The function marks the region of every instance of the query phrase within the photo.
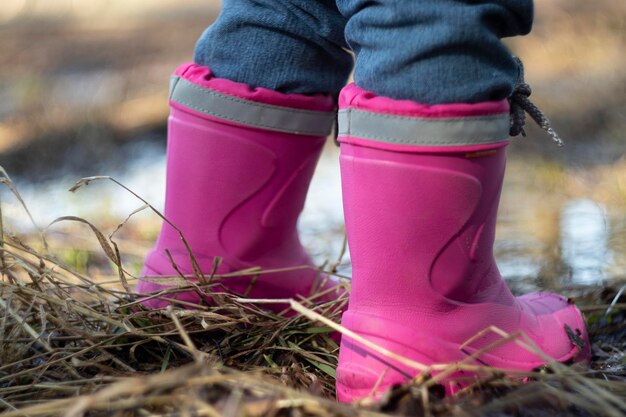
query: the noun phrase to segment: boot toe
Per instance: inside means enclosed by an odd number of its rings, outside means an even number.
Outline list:
[[[528,334],[545,354],[560,362],[577,362],[590,359],[590,345],[583,315],[573,303],[565,297],[556,294],[544,292],[535,292],[517,298],[522,309],[535,318],[539,330],[534,333],[528,330]]]

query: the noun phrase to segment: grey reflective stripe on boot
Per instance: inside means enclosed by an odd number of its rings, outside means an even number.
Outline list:
[[[400,145],[423,145],[446,146],[484,144],[496,143],[509,140],[509,129],[510,125],[508,113],[491,115],[447,118],[419,118],[376,113],[358,109],[344,109],[339,111],[338,118],[338,136],[347,136]]]
[[[202,114],[248,126],[280,132],[316,136],[326,136],[331,133],[334,122],[335,112],[312,111],[264,104],[242,99],[201,87],[177,76],[172,76],[170,83],[170,101],[182,105]]]

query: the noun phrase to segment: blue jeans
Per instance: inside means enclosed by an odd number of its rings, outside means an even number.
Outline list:
[[[533,16],[533,0],[224,0],[220,17],[203,34],[196,45],[195,62],[211,68],[215,76],[282,92],[305,94],[324,93],[336,95],[345,83],[354,64],[354,78],[358,87],[395,99],[407,99],[426,104],[463,102],[468,103],[503,99],[510,95],[518,76],[518,68],[500,38],[529,33]]]

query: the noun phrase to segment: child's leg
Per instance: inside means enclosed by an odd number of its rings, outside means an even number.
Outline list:
[[[218,20],[203,33],[196,46],[194,59],[196,63],[210,67],[216,77],[229,79],[255,87],[262,87],[288,94],[308,94],[321,93],[337,95],[340,89],[344,86],[353,64],[352,58],[346,51],[347,46],[344,36],[345,19],[338,11],[334,0],[225,0]]]
[[[356,83],[345,87],[340,96],[339,131],[344,209],[353,273],[349,307],[341,323],[380,347],[427,366],[468,360],[466,364],[529,371],[546,363],[543,357],[510,341],[498,346],[489,346],[502,338],[492,331],[480,332],[493,326],[509,334],[524,332],[548,357],[564,362],[588,358],[589,347],[583,318],[575,306],[556,294],[536,293],[514,298],[499,274],[493,255],[497,208],[505,169],[505,152],[509,130],[509,107],[505,98],[511,93],[517,74],[510,55],[498,37],[528,32],[531,21],[531,1],[401,1],[378,3],[342,0],[338,2],[349,19],[346,31],[356,54]],[[414,377],[419,371],[344,335],[341,345],[337,375],[337,395],[342,402],[358,399]],[[450,377],[444,381],[448,392],[459,387]],[[474,377],[474,372],[456,372],[451,377]]]
[[[167,187],[164,215],[174,225],[164,224],[155,247],[147,256],[142,275],[157,277],[140,281],[136,291],[145,294],[176,285],[176,281],[162,281],[163,276],[185,275],[204,283],[199,275],[220,274],[256,267],[288,270],[216,280],[226,288],[253,298],[287,298],[310,295],[325,284],[299,242],[296,225],[317,160],[335,119],[335,97],[348,76],[351,58],[342,48],[338,35],[343,29],[343,20],[328,1],[269,1],[231,0],[224,2],[223,11],[215,24],[203,35],[196,50],[197,63],[180,66],[172,80],[170,99],[171,112],[168,127]],[[210,299],[197,291],[186,290],[145,300],[144,305],[156,308],[165,307],[174,299],[196,304]],[[197,262],[195,267],[179,230],[191,249]],[[281,311],[285,304],[269,306]]]
[[[450,0],[401,0],[375,5],[366,0],[337,0],[338,7],[348,20],[346,27],[346,39],[356,54],[355,73],[355,83],[363,89],[398,100],[408,99],[425,104],[458,103],[474,103],[507,98],[511,93],[519,73],[516,64],[500,38],[527,34],[531,29],[533,14],[533,4],[531,0],[494,0],[472,1]]]

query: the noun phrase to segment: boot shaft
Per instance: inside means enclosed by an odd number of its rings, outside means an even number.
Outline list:
[[[343,124],[340,128],[342,184],[347,233],[353,268],[351,306],[361,312],[388,310],[396,315],[407,309],[406,316],[414,317],[417,309],[426,312],[454,310],[456,303],[475,303],[483,301],[502,291],[502,282],[493,257],[493,248],[497,210],[505,166],[505,150],[508,134],[508,108],[504,102],[430,106],[378,97],[353,85],[345,88],[340,99]]]
[[[213,77],[208,68],[192,64],[181,66],[172,78],[170,98],[171,113],[168,122],[167,179],[164,216],[181,231],[195,255],[210,269],[213,256],[222,257],[230,269],[241,269],[261,263],[266,267],[279,266],[286,259],[308,260],[299,242],[296,229],[298,216],[302,210],[311,177],[334,118],[333,100],[325,96],[288,95],[260,88],[254,89],[239,83]],[[189,256],[176,228],[165,222],[155,250],[163,252],[167,249],[183,258]]]
[[[342,143],[340,159],[346,228],[353,269],[351,304],[360,310],[388,308],[396,313],[405,307],[412,316],[417,308],[425,311],[454,309],[455,302],[468,303],[484,301],[495,288],[499,292],[501,279],[496,267],[492,251],[495,235],[496,214],[504,171],[505,149],[496,149],[484,156],[475,156],[471,153],[399,153]]]
[[[298,246],[296,227],[298,217],[303,207],[310,180],[325,141],[323,137],[294,137],[290,134],[247,129],[205,120],[173,107],[169,120],[169,132],[165,216],[183,232],[186,240],[197,255],[228,255],[232,262],[238,260],[251,263],[263,256],[268,248],[277,253],[282,247]],[[176,244],[178,250],[184,250],[177,231],[165,223],[157,247]]]

